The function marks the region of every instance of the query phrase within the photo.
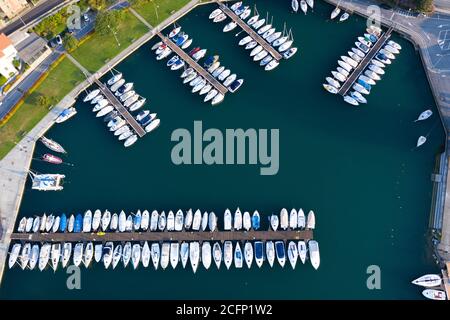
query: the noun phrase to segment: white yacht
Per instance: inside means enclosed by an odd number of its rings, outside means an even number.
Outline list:
[[[201,254],[202,254],[202,258],[201,258],[203,265],[205,269],[209,269],[212,260],[211,247],[210,243],[208,241],[204,241],[202,245]]]
[[[168,266],[170,261],[170,243],[166,242],[164,242],[161,247],[161,256],[160,261],[161,267],[164,271]]]
[[[226,268],[229,269],[231,265],[233,258],[233,246],[231,241],[225,241],[224,244],[224,256],[223,258]]]
[[[199,243],[197,242],[192,242],[190,243],[189,252],[189,257],[194,274],[195,273],[196,273],[198,267],[200,255],[200,250]]]
[[[241,230],[242,228],[242,214],[239,208],[237,208],[236,212],[235,210],[234,221],[234,229],[237,230]]]
[[[217,269],[220,269],[220,265],[222,260],[222,249],[219,243],[217,242],[215,242],[213,246],[213,255],[214,261],[217,267]]]
[[[180,254],[179,247],[179,243],[177,242],[174,242],[170,243],[170,263],[173,269],[175,269],[178,263],[179,259],[179,252]]]
[[[244,246],[244,255],[246,264],[249,269],[250,269],[253,261],[253,257],[254,253],[252,243],[250,242],[246,242]]]
[[[320,255],[318,242],[314,240],[310,240],[309,242],[308,240],[308,244],[310,259],[312,266],[316,269],[319,267],[320,263]]]

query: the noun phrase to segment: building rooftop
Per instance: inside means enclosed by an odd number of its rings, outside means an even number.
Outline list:
[[[34,33],[30,33],[26,38],[17,44],[15,46],[19,56],[25,63],[30,64],[32,63],[41,56],[41,54],[47,50],[47,42],[43,39]]]
[[[12,44],[11,40],[4,34],[2,32],[0,35],[0,58],[4,56],[3,50],[12,45]]]

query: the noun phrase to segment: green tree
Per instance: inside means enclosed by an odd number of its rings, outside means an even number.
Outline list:
[[[71,34],[66,33],[63,39],[63,44],[66,51],[70,52],[77,48],[78,44],[79,41]]]
[[[108,5],[108,1],[106,0],[88,0],[87,2],[90,8],[94,9],[100,11],[98,10],[106,9],[107,5]]]
[[[50,104],[50,100],[47,96],[41,95],[39,95],[37,99],[37,102],[40,107],[46,107]]]
[[[417,0],[417,10],[423,12],[429,12],[433,11],[433,0]]]

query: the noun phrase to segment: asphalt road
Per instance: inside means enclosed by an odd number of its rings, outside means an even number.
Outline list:
[[[27,24],[31,22],[40,16],[51,10],[54,7],[64,2],[66,0],[48,0],[43,3],[33,8],[28,12],[22,16],[22,19],[18,19],[0,30],[0,33],[4,33],[8,35],[19,29],[24,26],[24,23]]]

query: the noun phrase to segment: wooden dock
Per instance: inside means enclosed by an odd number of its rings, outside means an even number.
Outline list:
[[[156,34],[161,38],[163,42],[167,44],[169,48],[188,64],[197,72],[197,74],[202,76],[206,80],[220,93],[224,95],[228,92],[228,89],[224,86],[214,77],[206,70],[202,67],[183,50],[174,43],[171,40],[160,33]]]
[[[251,241],[255,240],[268,241],[283,240],[281,241],[296,240],[308,240],[313,239],[313,230],[301,230],[255,231],[217,231],[213,232],[203,231],[170,231],[156,232],[152,231],[148,232],[117,232],[95,233],[11,233],[11,240],[17,241],[36,242],[78,242],[93,241],[102,242],[111,241],[115,242],[136,241],[150,241],[154,242],[165,241],[174,241],[178,242],[187,241],[224,241],[228,240],[235,241]]]
[[[106,98],[111,104],[119,113],[141,139],[146,133],[145,130],[122,104],[119,100],[110,90],[107,86],[102,83],[97,79],[94,79],[95,83],[97,84],[99,88]]]
[[[371,47],[369,51],[354,70],[343,84],[338,92],[340,95],[345,96],[354,83],[365,69],[366,69],[369,64],[374,57],[389,38],[393,30],[392,26],[384,33],[383,33],[376,43]]]
[[[217,3],[221,10],[235,22],[241,28],[249,35],[271,55],[274,59],[279,60],[282,58],[282,55],[266,41],[246,23],[238,16],[226,5],[216,0]]]

